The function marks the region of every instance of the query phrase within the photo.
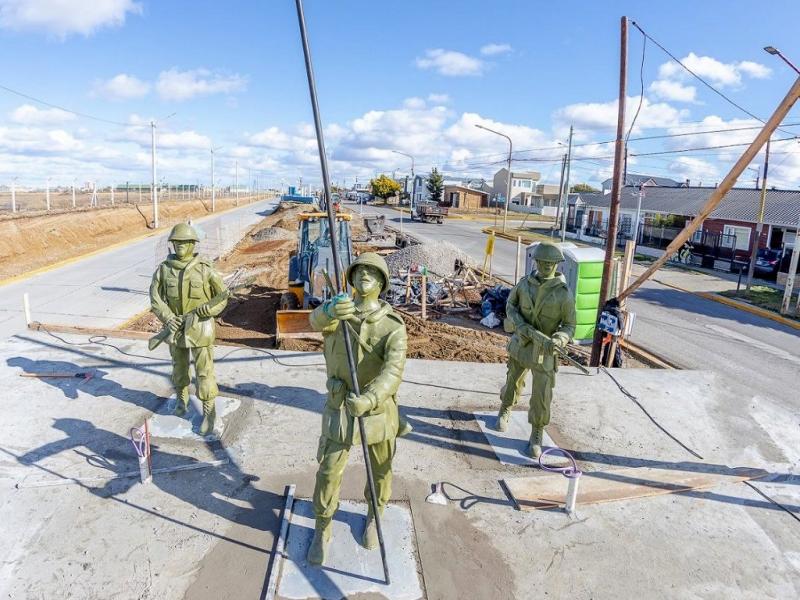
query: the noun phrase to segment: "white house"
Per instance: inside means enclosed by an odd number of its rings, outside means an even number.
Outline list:
[[[511,176],[511,184],[510,203],[522,206],[532,206],[536,195],[537,183],[541,177],[540,172],[530,171],[512,171]],[[493,180],[494,198],[495,202],[503,203],[507,188],[508,182],[508,168],[501,168],[494,176]]]

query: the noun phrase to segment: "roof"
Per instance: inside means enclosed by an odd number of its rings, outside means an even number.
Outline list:
[[[455,188],[467,191],[468,192],[472,192],[483,195],[489,195],[489,193],[485,191],[467,186],[468,185],[463,185],[459,183],[445,183],[444,186],[446,188]]]
[[[676,188],[661,187],[646,187],[642,201],[642,211],[688,216],[694,217],[716,188],[708,187]],[[708,218],[749,222],[756,222],[761,190],[749,188],[734,188],[728,192],[719,205]],[[771,225],[795,227],[800,216],[800,191],[792,190],[767,190],[764,222]],[[587,207],[606,208],[610,206],[611,194],[594,193],[590,194],[581,193],[580,198]],[[620,209],[636,210],[639,190],[635,187],[627,186],[621,190]]]
[[[625,182],[626,186],[639,186],[646,182],[651,181],[657,186],[664,187],[679,187],[685,184],[684,183],[665,177],[660,177],[643,174],[626,173]],[[610,178],[603,182],[604,185],[612,181]]]
[[[541,173],[536,171],[512,171],[512,178],[516,178],[525,179],[523,178],[531,179],[540,180],[541,176]],[[506,172],[509,170],[505,167],[503,167],[495,173],[495,176],[502,172]]]

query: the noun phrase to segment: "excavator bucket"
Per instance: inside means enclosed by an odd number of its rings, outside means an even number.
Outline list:
[[[309,320],[309,316],[312,310],[280,310],[276,311],[276,344],[280,345],[281,341],[287,339],[301,339],[322,340],[322,334],[312,329]]]

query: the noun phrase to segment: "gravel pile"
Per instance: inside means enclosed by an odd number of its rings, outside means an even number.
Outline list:
[[[281,239],[291,239],[295,237],[293,233],[285,229],[278,227],[266,227],[255,232],[251,236],[254,241],[278,240]]]
[[[386,257],[390,272],[395,275],[413,265],[423,265],[437,275],[449,275],[453,273],[455,261],[459,259],[467,265],[474,265],[474,261],[464,252],[456,246],[448,242],[429,242],[421,244],[408,246]]]

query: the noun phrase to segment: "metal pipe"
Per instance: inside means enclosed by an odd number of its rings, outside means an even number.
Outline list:
[[[342,265],[338,254],[336,223],[333,206],[331,201],[330,182],[322,128],[310,51],[307,36],[302,0],[296,0],[297,13],[304,54],[306,71],[313,114],[321,169],[323,188],[331,239],[331,246],[337,293],[342,293]],[[366,469],[370,500],[377,531],[386,586],[390,584],[390,580],[382,529],[375,488],[375,484],[369,455],[363,416],[357,419]],[[341,326],[353,389],[355,395],[360,395],[360,388],[357,375],[357,370],[348,327]]]
[[[561,242],[565,242],[568,201],[570,190],[570,178],[571,156],[573,136],[573,127],[571,124],[570,129],[566,167],[565,181],[564,204],[561,217]]]
[[[158,195],[156,175],[156,155],[155,132],[155,121],[151,119],[151,166],[152,188],[153,216],[154,229],[158,229],[159,225],[158,210]]]

